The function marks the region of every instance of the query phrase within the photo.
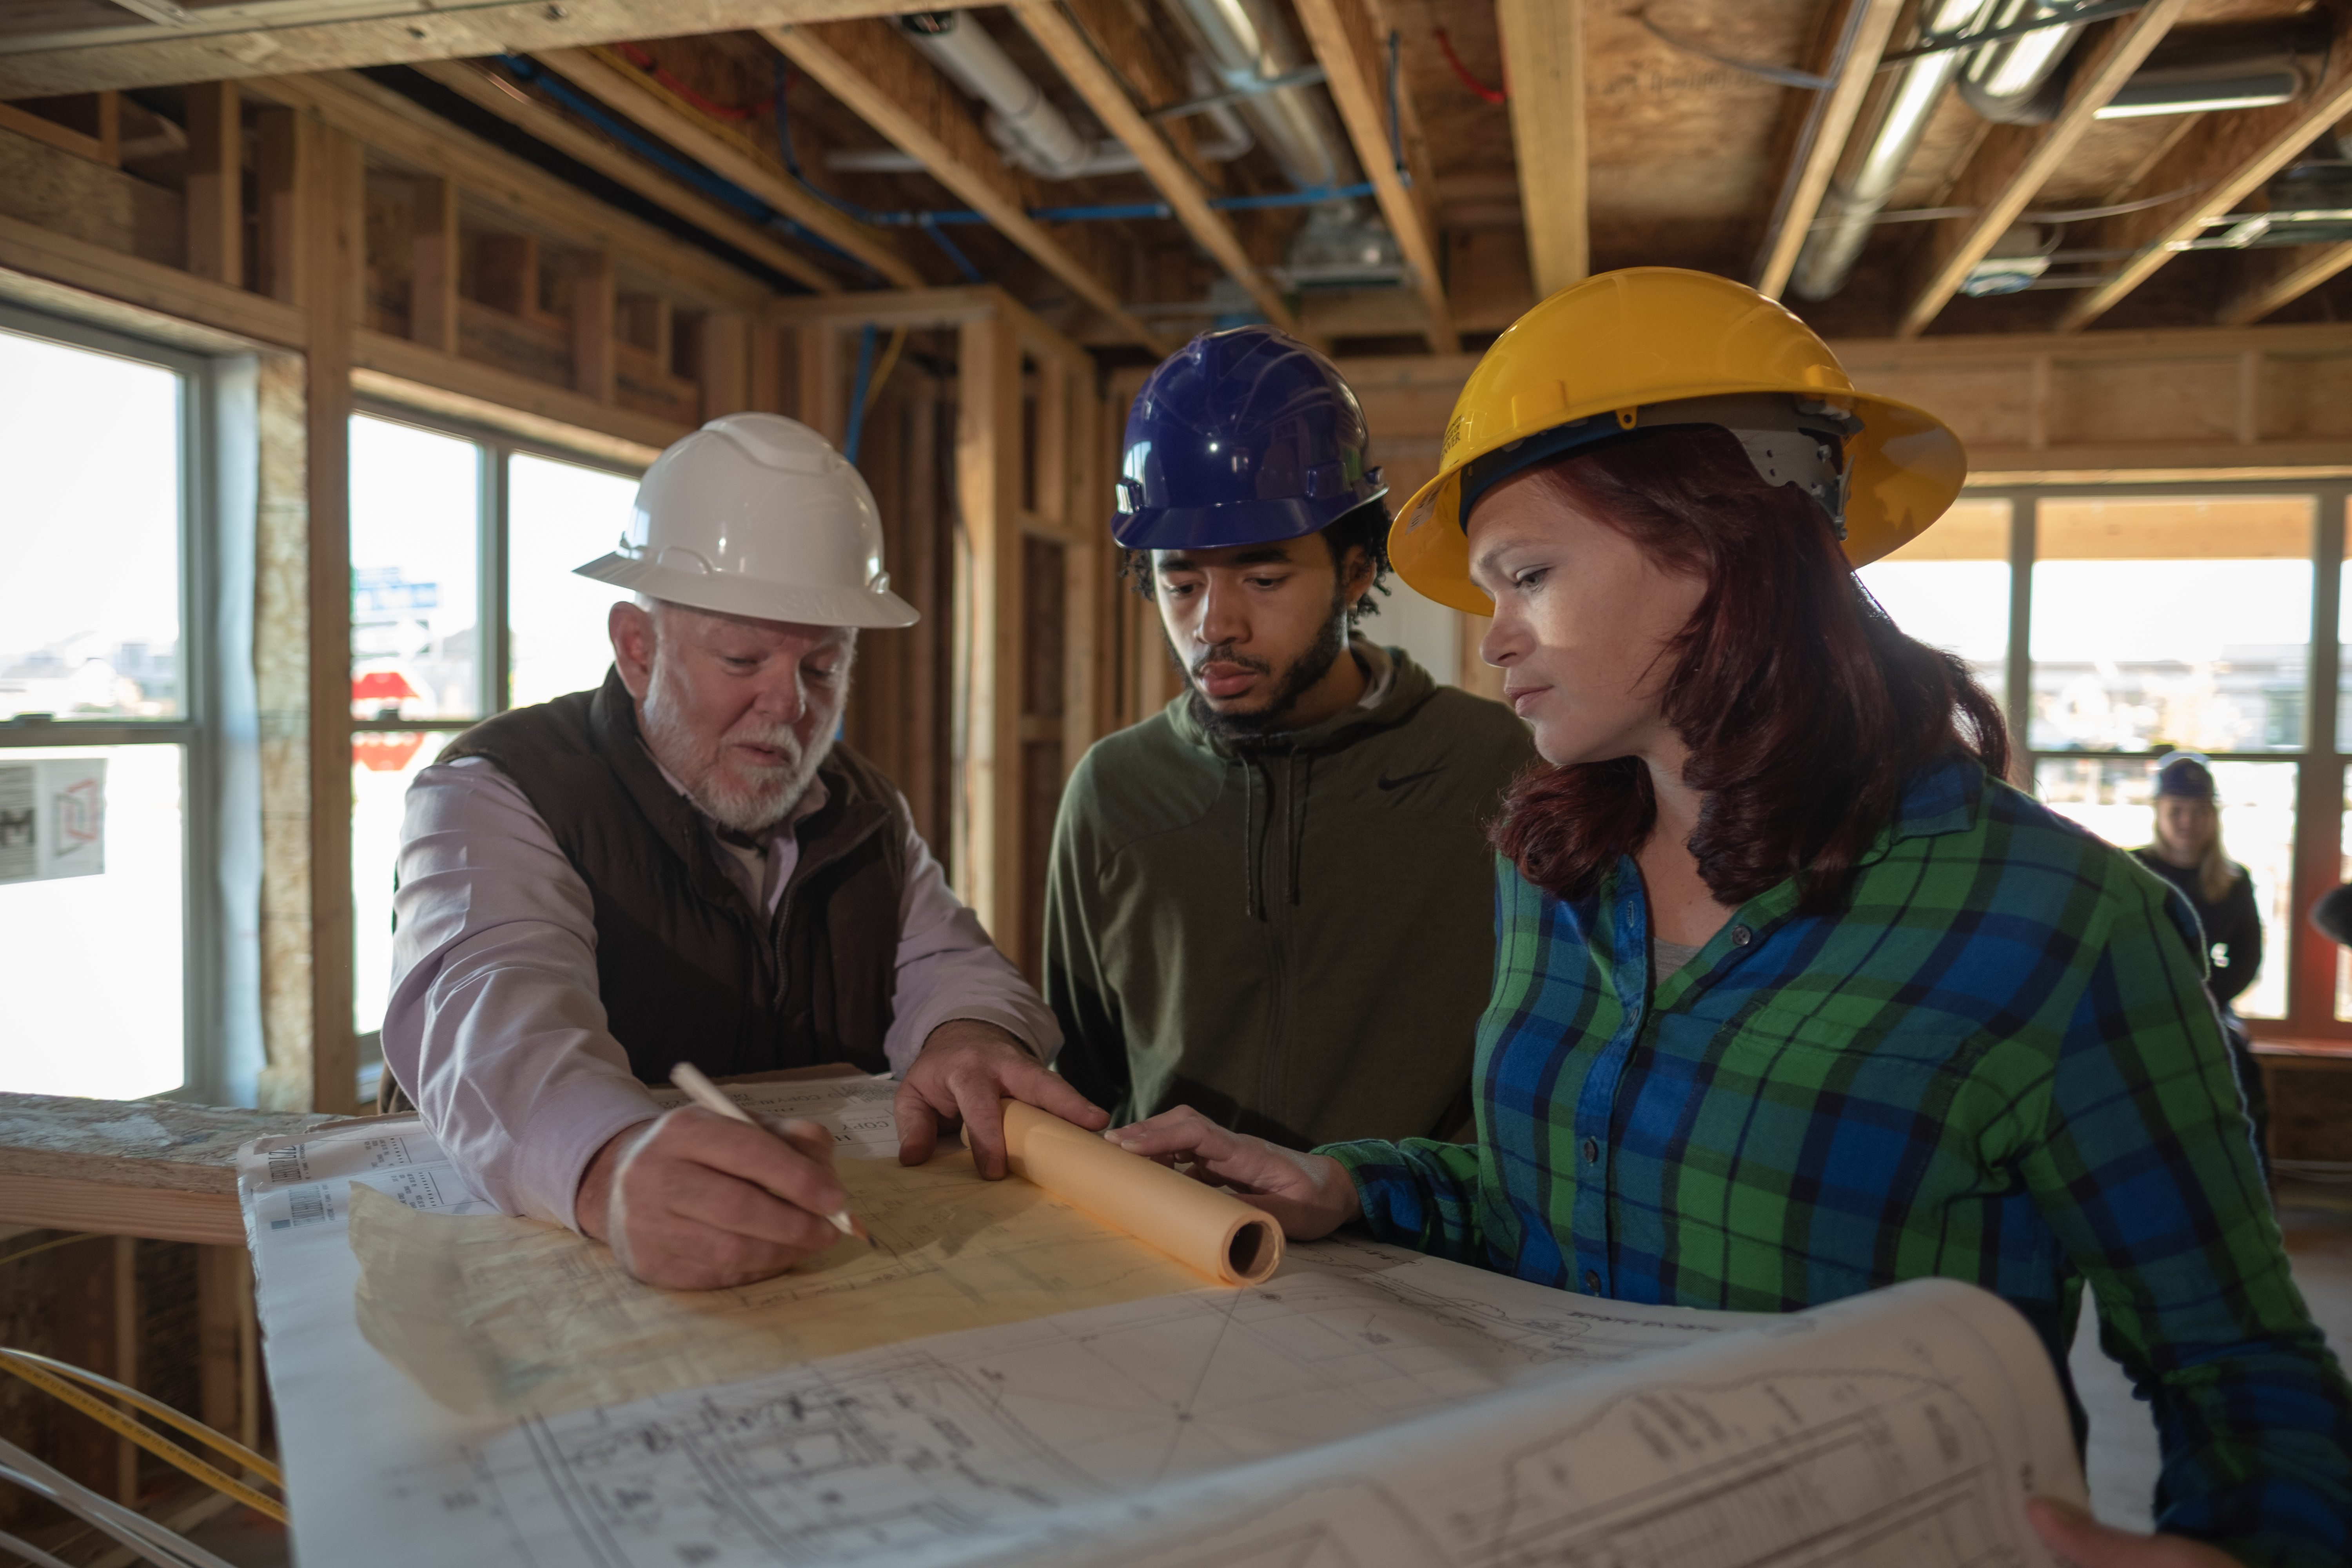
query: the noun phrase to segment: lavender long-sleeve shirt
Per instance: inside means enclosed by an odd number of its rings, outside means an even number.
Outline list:
[[[614,1134],[659,1113],[646,1087],[634,1077],[599,998],[592,894],[519,785],[482,757],[426,767],[410,786],[400,855],[393,983],[382,1034],[385,1059],[462,1173],[504,1210],[575,1226],[573,1196],[590,1159]],[[999,1025],[1049,1061],[1062,1041],[1053,1016],[948,886],[940,865],[909,826],[887,1060],[902,1075],[933,1029],[954,1018]],[[824,804],[821,780],[758,851],[726,845],[704,819],[719,863],[752,905],[772,912],[798,859],[797,823]]]

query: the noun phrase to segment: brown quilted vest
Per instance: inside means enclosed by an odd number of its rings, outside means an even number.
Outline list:
[[[599,987],[610,1030],[625,1047],[636,1078],[664,1082],[677,1061],[689,1061],[714,1077],[841,1061],[887,1071],[884,1037],[891,1020],[908,824],[897,791],[881,773],[840,743],[817,771],[828,795],[825,806],[798,825],[799,860],[772,916],[753,907],[722,870],[698,811],[666,782],[639,738],[633,700],[614,670],[601,688],[500,714],[461,733],[440,758],[487,757],[522,789],[593,893]]]

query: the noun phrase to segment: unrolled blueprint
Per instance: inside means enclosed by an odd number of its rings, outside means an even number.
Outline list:
[[[2007,1307],[1964,1286],[1926,1281],[1790,1318],[1759,1319],[1601,1302],[1383,1247],[1342,1242],[1304,1247],[1265,1287],[1185,1292],[874,1349],[724,1384],[524,1421],[463,1421],[436,1407],[358,1340],[349,1248],[298,1245],[337,1227],[351,1182],[407,1182],[411,1207],[463,1207],[415,1131],[400,1136],[404,1157],[359,1166],[353,1133],[317,1138],[279,1165],[303,1181],[272,1184],[263,1150],[245,1163],[302,1561],[341,1567],[446,1561],[518,1568],[766,1564],[1137,1563],[1141,1568],[1371,1568],[1375,1564],[1597,1563],[1717,1568],[1843,1563],[1952,1568],[2049,1564],[2020,1513],[2027,1493],[2082,1497],[2064,1409],[2040,1343]],[[293,1224],[294,1187],[322,1217]]]

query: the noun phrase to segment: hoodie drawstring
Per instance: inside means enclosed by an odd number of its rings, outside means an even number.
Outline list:
[[[1301,903],[1301,873],[1307,799],[1311,779],[1312,753],[1293,752],[1291,759],[1289,831],[1289,901],[1294,907]]]
[[[1247,752],[1240,752],[1235,754],[1244,772],[1244,816],[1243,839],[1244,882],[1244,911],[1247,918],[1264,920],[1259,884],[1259,854],[1255,842],[1255,778],[1256,770],[1255,762]]]

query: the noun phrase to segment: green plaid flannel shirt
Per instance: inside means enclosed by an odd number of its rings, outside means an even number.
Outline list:
[[[2000,1294],[2036,1325],[2062,1374],[2082,1283],[2095,1292],[2105,1344],[2154,1405],[2164,1444],[2158,1527],[2219,1543],[2252,1563],[2352,1563],[2352,1392],[2299,1298],[2261,1179],[2219,1021],[2204,991],[2195,919],[2160,881],[2110,847],[1958,759],[1915,777],[1897,820],[1866,857],[1845,913],[1803,916],[1791,880],[1753,898],[1680,970],[1650,993],[1646,902],[1630,858],[1590,898],[1565,903],[1498,865],[1496,973],[1474,1063],[1479,1142],[1338,1143],[1377,1237],[1563,1289],[1648,1302],[1757,1311],[1794,1310],[1916,1276],[1962,1279]]]

